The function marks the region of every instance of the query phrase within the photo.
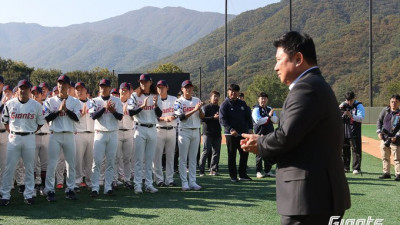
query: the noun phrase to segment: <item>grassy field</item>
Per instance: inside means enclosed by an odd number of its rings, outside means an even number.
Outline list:
[[[255,179],[255,155],[249,155],[249,175],[255,180],[248,182],[231,183],[227,174],[227,165],[226,149],[224,145],[221,152],[221,176],[211,177],[212,176],[198,177],[198,183],[205,188],[201,191],[182,192],[179,187],[169,188],[160,188],[159,193],[151,194],[135,195],[133,191],[121,188],[116,192],[117,196],[111,197],[101,195],[98,199],[90,199],[88,190],[83,190],[78,195],[79,201],[72,201],[65,199],[61,191],[57,191],[58,202],[49,204],[42,195],[38,197],[35,205],[30,206],[24,205],[22,196],[15,191],[12,192],[12,201],[8,207],[0,207],[0,224],[136,224],[279,224],[279,216],[276,211],[275,182],[273,178]],[[352,208],[345,213],[345,218],[383,218],[385,225],[398,224],[398,213],[400,198],[400,182],[389,180],[382,181],[376,178],[381,174],[381,161],[367,154],[363,154],[363,176],[347,174],[351,192]],[[179,178],[175,175],[175,181],[179,184]],[[371,129],[363,127],[363,135],[366,129]]]
[[[362,127],[362,135],[365,136],[376,139],[377,141],[378,139],[376,131],[377,130],[376,128],[376,124],[363,124]]]

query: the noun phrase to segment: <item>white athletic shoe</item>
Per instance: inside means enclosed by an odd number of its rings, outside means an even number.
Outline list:
[[[184,185],[182,185],[182,191],[189,191],[190,189],[188,185],[186,184]]]
[[[134,193],[137,194],[143,194],[142,187],[141,186],[137,186],[135,185],[134,189]]]
[[[203,188],[199,185],[195,183],[191,185],[190,186],[190,190],[193,190],[197,191],[202,189]]]
[[[266,176],[260,172],[257,172],[256,177],[259,178],[263,178]]]
[[[353,170],[353,174],[356,175],[358,175],[360,173],[359,170]]]
[[[158,189],[157,189],[152,185],[148,186],[147,186],[145,190],[146,192],[153,193],[157,193],[158,191]]]

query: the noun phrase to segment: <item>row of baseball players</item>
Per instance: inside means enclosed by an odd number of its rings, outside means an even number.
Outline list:
[[[47,160],[47,168],[41,167],[41,178],[45,180],[43,193],[51,203],[55,201],[55,170],[62,150],[66,162],[67,176],[65,193],[67,199],[77,200],[75,192],[84,175],[86,183],[92,188],[91,197],[98,197],[101,168],[105,164],[104,194],[113,195],[112,183],[119,174],[115,169],[116,159],[123,162],[123,176],[129,187],[131,171],[130,161],[132,161],[135,173],[133,189],[136,194],[143,193],[143,179],[146,192],[154,193],[158,191],[153,185],[153,170],[157,184],[163,183],[168,186],[173,186],[173,160],[175,148],[177,119],[179,120],[178,141],[180,160],[179,170],[183,191],[202,189],[196,182],[196,159],[200,138],[199,130],[203,113],[200,109],[202,105],[201,100],[193,96],[193,85],[188,79],[182,83],[183,96],[178,99],[167,94],[168,84],[162,80],[157,83],[157,91],[150,76],[142,73],[139,81],[140,87],[130,95],[130,85],[124,82],[120,86],[120,98],[111,95],[111,82],[103,78],[99,83],[99,96],[88,100],[85,84],[81,82],[75,84],[77,99],[67,94],[71,84],[70,78],[64,74],[57,79],[58,95],[47,98],[42,104],[42,89],[36,86],[31,89],[31,84],[26,80],[21,80],[17,86],[17,97],[5,102],[2,113],[3,134],[9,133],[7,147],[5,169],[0,169],[3,174],[0,190],[0,206],[9,204],[15,168],[21,157],[25,170],[25,189],[23,193],[25,204],[34,204],[35,173],[34,169],[37,162],[43,165]],[[165,178],[164,180],[161,163],[162,152],[165,147],[167,161]],[[45,136],[48,142],[47,155],[35,146],[45,142]],[[186,170],[187,159],[189,163],[189,177]]]

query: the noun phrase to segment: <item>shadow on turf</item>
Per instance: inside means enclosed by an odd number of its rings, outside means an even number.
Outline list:
[[[227,206],[242,207],[251,207],[260,204],[265,200],[272,201],[276,201],[275,192],[275,178],[256,179],[252,181],[233,183],[226,176],[206,177],[197,177],[197,182],[204,187],[202,191],[194,191],[182,192],[180,187],[166,188],[168,187],[159,188],[159,192],[155,194],[145,193],[141,195],[135,195],[132,190],[121,188],[116,191],[116,196],[108,196],[100,195],[98,198],[94,199],[89,196],[89,191],[83,190],[77,194],[79,200],[73,201],[65,199],[62,191],[56,191],[57,202],[53,203],[48,203],[43,196],[38,196],[34,205],[28,206],[23,203],[23,197],[14,190],[10,205],[0,208],[1,216],[8,217],[22,217],[26,219],[43,220],[53,219],[82,220],[94,219],[95,220],[111,220],[116,217],[121,217],[147,219],[151,219],[159,217],[166,212],[174,212],[173,209],[182,210],[192,210],[200,212],[212,211],[218,208]],[[177,182],[180,179],[175,178]],[[4,222],[8,222],[6,218]]]

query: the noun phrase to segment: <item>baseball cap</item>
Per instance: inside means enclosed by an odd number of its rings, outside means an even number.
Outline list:
[[[73,86],[76,88],[79,86],[81,86],[86,89],[86,87],[84,83],[82,82],[78,82]]]
[[[19,89],[17,88],[19,87],[14,87],[12,91],[14,95],[17,91]]]
[[[117,88],[113,88],[111,91],[111,93],[118,93],[119,95],[119,92]]]
[[[40,93],[43,93],[42,88],[39,86],[34,86],[31,88],[31,92],[36,91]]]
[[[14,89],[9,85],[5,85],[2,90],[3,92],[7,90],[13,91],[12,90]]]
[[[52,92],[58,91],[58,87],[56,85],[54,88],[53,86]]]
[[[4,84],[4,80],[3,76],[0,76],[0,82]]]
[[[76,86],[75,82],[71,81],[70,83],[71,87],[75,88],[75,84]]]
[[[140,75],[140,77],[139,81],[143,81],[141,80],[146,81],[152,81],[152,78],[147,74],[144,74]]]
[[[48,89],[50,89],[48,84],[45,82],[41,82],[43,83],[40,83],[39,87],[41,88],[46,87]]]
[[[122,82],[124,83],[121,83],[119,88],[121,89],[125,88],[129,90],[130,90],[130,84],[126,82]]]
[[[99,82],[99,86],[104,85],[110,87],[111,85],[111,81],[107,79],[103,79]]]
[[[20,80],[18,83],[17,87],[26,86],[30,88],[32,86],[29,81],[24,79],[25,80]]]
[[[192,86],[193,86],[192,82],[190,80],[186,80],[182,82],[181,87],[185,87],[189,85]]]
[[[62,75],[58,78],[57,82],[60,81],[62,81],[66,83],[71,84],[70,79],[67,75]]]
[[[168,87],[168,85],[166,81],[164,80],[160,80],[157,82],[157,86],[161,85],[167,87]]]

